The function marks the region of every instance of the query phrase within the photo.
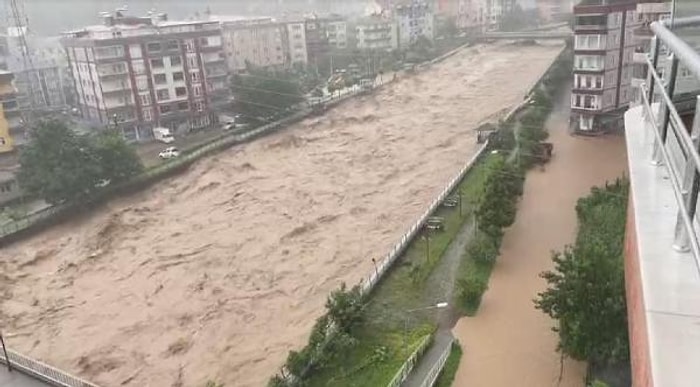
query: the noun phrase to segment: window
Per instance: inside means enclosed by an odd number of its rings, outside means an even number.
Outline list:
[[[179,45],[177,40],[169,40],[166,44],[166,49],[169,50],[175,50],[179,49]]]
[[[179,56],[172,56],[171,55],[170,60],[171,67],[174,67],[181,66],[182,62],[181,57]]]
[[[193,87],[193,92],[194,96],[198,97],[202,95],[202,87],[199,85],[197,85]]]
[[[152,119],[152,110],[150,109],[144,109],[143,112],[143,117],[144,121],[151,121]]]
[[[579,50],[594,49],[604,49],[605,40],[602,35],[576,35],[575,40],[575,49]]]
[[[171,112],[171,106],[169,105],[162,105],[158,107],[161,114],[166,114]]]
[[[188,110],[189,108],[189,103],[186,101],[182,101],[184,102],[179,102],[177,105],[178,110]]]
[[[193,72],[189,75],[191,75],[191,81],[194,82],[198,82],[200,81],[200,77],[198,72]]]
[[[150,42],[149,44],[148,42],[147,48],[149,52],[157,52],[161,51],[161,44],[158,42]]]
[[[154,80],[155,84],[161,85],[167,83],[167,79],[165,74],[155,74],[154,76]]]
[[[189,53],[191,53],[195,51],[194,46],[194,42],[191,40],[189,40],[185,42],[186,50]]]
[[[151,59],[150,63],[152,68],[163,68],[164,66],[163,60],[162,58],[160,59]]]
[[[184,73],[182,72],[174,72],[173,75],[173,81],[175,82],[184,81]]]
[[[604,57],[595,55],[576,55],[575,60],[575,65],[576,69],[585,70],[602,70],[604,67]]]
[[[141,94],[140,97],[140,101],[142,106],[147,106],[151,104],[151,101],[150,94]]]
[[[201,46],[208,46],[209,44],[208,39],[204,37],[205,38],[200,38],[200,42],[199,40]]]
[[[188,66],[191,68],[197,68],[198,66],[197,58],[195,57],[189,57],[187,60]]]
[[[160,89],[158,90],[157,91],[157,100],[160,101],[171,99],[170,98],[168,89]]]
[[[203,112],[204,110],[204,103],[202,102],[196,102],[195,105],[195,110],[198,112]]]
[[[177,87],[175,90],[176,96],[180,97],[188,95],[187,94],[187,89],[184,87]]]

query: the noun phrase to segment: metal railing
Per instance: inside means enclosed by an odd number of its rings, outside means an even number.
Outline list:
[[[432,387],[436,381],[443,369],[452,350],[454,343],[454,338],[450,338],[449,344],[440,356],[438,360],[428,373],[425,379],[421,384],[421,387]]]
[[[692,252],[697,268],[700,273],[700,257],[699,228],[696,221],[698,196],[700,189],[700,116],[700,97],[695,97],[695,107],[691,131],[686,127],[677,109],[677,104],[674,100],[678,70],[681,64],[700,80],[700,54],[667,27],[672,23],[675,28],[700,26],[700,17],[651,23],[651,30],[655,33],[647,61],[649,68],[647,80],[641,87],[645,126],[651,128],[654,136],[654,147],[652,164],[658,167],[665,167],[673,190],[678,210],[673,248],[680,252]],[[666,60],[661,60],[663,56],[667,56]]]
[[[408,376],[415,366],[423,353],[425,352],[432,342],[432,335],[428,335],[422,340],[416,349],[409,357],[407,360],[397,372],[390,382],[387,385],[387,387],[397,387],[401,385],[408,377]]]
[[[6,351],[0,351],[0,363],[8,365],[13,369],[43,381],[53,386],[62,387],[97,387],[99,386],[84,380],[34,359],[28,357],[6,348]],[[7,358],[5,356],[6,352]]]

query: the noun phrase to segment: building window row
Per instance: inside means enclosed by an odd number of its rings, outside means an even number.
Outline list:
[[[601,100],[600,96],[593,95],[572,94],[572,107],[574,108],[590,110],[600,110],[601,106]]]
[[[603,89],[603,76],[594,75],[590,75],[576,74],[574,79],[575,85],[573,86],[577,89]]]
[[[580,50],[601,50],[605,49],[605,36],[601,35],[575,35],[575,49]]]
[[[604,69],[604,56],[594,55],[575,55],[575,68],[578,70],[600,70]]]

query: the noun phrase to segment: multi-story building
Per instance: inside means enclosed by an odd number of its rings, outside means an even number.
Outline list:
[[[700,105],[698,101],[700,72],[699,3],[694,0],[686,1],[676,0],[673,28],[658,21],[650,30],[664,49],[649,51],[651,65],[647,71],[649,75],[656,73],[661,77],[649,77],[643,90],[642,103],[629,109],[624,116],[625,134],[630,183],[624,254],[626,298],[629,332],[632,385],[644,387],[657,386],[696,387],[700,378],[700,369],[695,361],[683,360],[700,358],[700,336],[697,331],[700,320],[700,229],[696,221],[700,187],[696,136],[700,131]],[[679,78],[683,71],[668,71],[675,66],[679,69],[687,69],[695,83],[694,90],[687,90],[687,83]],[[679,86],[686,88],[679,94]]]
[[[256,18],[230,21],[221,20],[224,49],[228,69],[233,72],[241,72],[246,70],[248,64],[258,67],[286,67],[290,62],[290,58],[288,58],[289,46],[287,42],[287,29],[285,24],[275,22],[273,18]]]
[[[397,26],[394,20],[384,18],[379,15],[374,15],[357,20],[355,26],[356,48],[363,50],[390,51],[398,48],[398,41]]]
[[[334,15],[325,19],[325,27],[329,45],[331,49],[343,50],[348,48],[348,29],[347,22],[344,18]]]
[[[622,112],[626,109],[633,97],[631,86],[633,56],[635,49],[635,42],[633,38],[633,23],[636,6],[636,1],[624,2],[609,0],[587,0],[574,7],[575,22],[574,29],[574,83],[571,96],[571,128],[576,132],[588,132],[619,128],[621,123]]]
[[[5,112],[5,106],[7,106],[8,114],[12,115],[12,112],[17,110],[16,91],[13,82],[14,75],[8,71],[0,70],[0,101],[2,104],[0,107],[0,154],[12,152],[14,149],[14,139],[10,129],[10,124]]]
[[[644,0],[640,0],[636,7],[635,19],[632,22],[634,32],[635,46],[635,50],[633,57],[632,85],[635,102],[641,103],[640,85],[647,79],[647,64],[646,60],[647,54],[650,50],[651,37],[654,36],[649,26],[652,22],[670,17],[671,11],[671,3],[663,1]],[[661,61],[665,61],[662,56]]]
[[[434,39],[434,15],[431,3],[424,1],[415,1],[408,3],[395,5],[392,14],[397,23],[399,48],[404,49],[416,42],[418,38],[422,36],[431,41]]]
[[[287,37],[287,43],[289,60],[292,65],[306,65],[309,61],[309,53],[307,45],[306,28],[306,23],[302,20],[291,20],[284,23],[286,27]]]
[[[65,48],[74,80],[78,107],[83,118],[102,126],[118,125],[127,137],[138,139],[150,137],[152,127],[168,127],[177,132],[206,127],[216,122],[216,108],[228,100],[229,91],[225,59],[219,22],[201,21],[168,21],[164,13],[151,17],[133,17],[117,12],[113,15],[104,15],[104,24],[65,33],[62,42]]]
[[[514,8],[515,8],[516,0],[486,0],[486,7],[487,22],[486,29],[490,31],[494,31],[500,29],[503,16],[509,13],[513,12]]]
[[[568,21],[573,11],[573,2],[570,0],[536,0],[536,4],[539,21],[542,23],[551,23],[561,21]]]
[[[26,27],[16,28],[12,27],[7,29],[7,34],[0,36],[0,53],[3,57],[0,63],[0,67],[12,72],[15,76],[15,83],[18,93],[17,99],[21,109],[26,110],[30,108],[38,112],[45,112],[65,110],[74,102],[72,82],[65,54],[57,38],[40,38],[28,33]],[[26,59],[23,55],[25,50],[20,42],[20,37],[24,37],[29,49]]]

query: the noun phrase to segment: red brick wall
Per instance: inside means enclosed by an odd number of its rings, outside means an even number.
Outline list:
[[[633,387],[653,387],[653,383],[650,365],[646,318],[645,314],[638,251],[633,200],[630,193],[627,215],[626,233],[624,254],[627,308],[628,312],[628,326],[630,341],[630,350]]]

